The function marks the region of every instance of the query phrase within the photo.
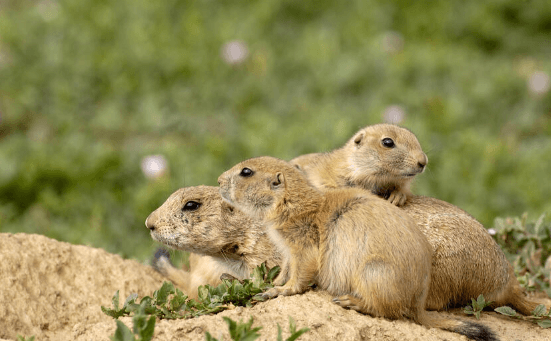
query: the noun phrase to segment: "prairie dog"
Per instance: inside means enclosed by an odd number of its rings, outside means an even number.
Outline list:
[[[313,281],[321,288],[336,296],[334,303],[366,314],[394,319],[407,317],[422,325],[450,330],[477,340],[496,340],[494,334],[486,327],[475,323],[445,318],[434,312],[430,313],[425,310],[425,302],[430,283],[431,247],[412,219],[403,211],[366,191],[358,189],[338,189],[322,192],[314,188],[306,179],[300,171],[285,161],[270,157],[261,157],[243,161],[221,175],[218,179],[222,198],[248,215],[263,222],[271,238],[284,257],[284,263],[288,264],[288,280],[284,286],[274,287],[265,293],[266,297],[298,294],[304,292],[308,284]]]
[[[415,135],[407,129],[391,124],[378,124],[363,128],[355,134],[344,146],[329,153],[316,153],[300,156],[290,161],[296,167],[303,170],[311,184],[318,188],[338,188],[348,186],[361,187],[377,195],[389,200],[392,204],[399,206],[403,205],[411,194],[410,185],[416,175],[423,172],[428,162],[428,158],[422,149]]]
[[[431,245],[433,250],[431,277],[432,279],[427,300],[427,309],[439,310],[470,303],[472,299],[483,293],[486,301],[494,301],[493,308],[506,305],[511,306],[524,315],[530,315],[539,303],[527,299],[522,288],[517,281],[513,268],[506,258],[503,252],[484,227],[477,220],[461,209],[451,204],[434,198],[413,195],[401,209],[412,217]]]
[[[463,210],[446,202],[433,198],[418,196],[409,196],[402,208],[413,217],[419,228],[423,232],[433,249],[432,267],[431,274],[432,279],[427,299],[427,309],[440,310],[466,303],[470,303],[470,299],[483,294],[487,301],[494,301],[493,306],[509,305],[525,315],[530,315],[538,303],[527,299],[514,274],[513,269],[500,248],[479,222]],[[360,163],[349,163],[348,168],[341,165],[348,150],[353,150],[353,144],[357,134],[376,137],[386,136],[390,128],[394,133],[393,137],[397,141],[409,141],[411,151],[410,160],[422,159],[420,146],[417,150],[418,142],[411,142],[415,137],[410,131],[393,125],[381,124],[367,127],[361,130],[342,148],[328,154],[306,154],[290,161],[303,172],[313,185],[319,189],[353,187],[374,190],[365,186],[365,181],[351,181],[345,182],[338,179],[351,179],[350,174],[355,174],[357,179],[371,179],[374,175],[373,168],[395,167],[403,157],[399,156],[393,161],[392,149],[387,150],[377,147],[371,155],[378,155],[381,150],[386,158],[367,158],[372,166]],[[319,179],[331,181],[331,186],[324,185]],[[370,143],[363,146],[365,153]],[[369,140],[377,145],[376,138]]]
[[[215,285],[221,283],[219,278],[222,273],[227,273],[240,279],[248,278],[255,267],[266,261],[268,268],[280,264],[280,255],[275,250],[259,222],[248,217],[223,201],[217,187],[205,186],[182,188],[176,191],[158,208],[148,216],[145,223],[150,232],[152,238],[174,249],[192,252],[190,258],[191,272],[174,269],[165,257],[160,258],[158,266],[176,285],[184,289],[189,297],[197,297],[197,286],[206,284]]]

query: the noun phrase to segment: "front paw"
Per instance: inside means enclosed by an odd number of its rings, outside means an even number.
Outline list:
[[[305,291],[304,289],[301,289],[295,286],[290,286],[284,285],[286,286],[278,286],[270,289],[261,295],[264,299],[268,299],[276,297],[281,295],[282,296],[289,296],[297,294],[299,294]]]
[[[261,294],[261,297],[264,299],[270,299],[279,296],[282,287],[280,286],[276,286],[278,287],[274,287]]]
[[[401,206],[404,205],[407,199],[407,194],[403,192],[397,191],[393,191],[390,195],[388,199],[388,201],[392,204],[397,206]]]

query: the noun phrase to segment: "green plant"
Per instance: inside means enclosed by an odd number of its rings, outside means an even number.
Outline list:
[[[193,301],[186,302],[187,296],[182,293],[179,289],[175,288],[171,282],[164,282],[161,288],[155,291],[152,298],[148,296],[144,297],[136,304],[137,294],[132,294],[128,296],[121,308],[118,307],[119,303],[119,291],[116,292],[112,299],[114,309],[109,309],[103,306],[100,307],[104,313],[116,319],[119,317],[129,315],[137,312],[143,309],[144,313],[158,317],[162,319],[175,319],[185,317],[179,313],[185,305],[188,309],[194,304]]]
[[[544,213],[535,221],[528,220],[527,214],[523,214],[520,218],[516,217],[512,218],[496,218],[493,229],[495,233],[494,237],[496,241],[501,247],[514,268],[515,272],[520,283],[528,290],[540,290],[545,291],[551,297],[550,280],[550,276],[551,268],[545,266],[546,262],[551,258],[551,223],[546,221]]]
[[[132,319],[133,323],[133,327],[132,331],[120,320],[116,320],[117,328],[114,334],[111,338],[112,341],[150,341],[153,336],[156,319],[154,315],[150,315],[146,313],[147,305],[145,304],[141,304],[136,311]]]
[[[236,322],[231,319],[227,317],[223,317],[224,320],[228,325],[229,330],[231,339],[235,341],[252,341],[258,338],[261,335],[257,333],[262,327],[251,328],[253,323],[253,318],[252,315],[248,323],[243,323],[242,321]],[[205,332],[205,337],[207,341],[217,341],[219,340],[211,336],[209,332]]]
[[[257,333],[262,327],[251,328],[253,323],[253,319],[252,315],[248,323],[243,323],[242,321],[236,322],[227,317],[222,317],[228,325],[231,339],[235,341],[252,341],[258,338],[261,335]],[[303,328],[297,331],[295,322],[289,315],[289,328],[291,335],[284,341],[293,341],[299,338],[303,334],[309,331],[309,328]],[[205,335],[206,341],[218,341],[218,339],[212,337],[210,333],[206,331]],[[283,341],[282,336],[282,330],[279,324],[277,324],[278,332],[277,341]]]
[[[220,305],[231,304],[250,307],[256,302],[266,300],[259,295],[267,289],[272,287],[273,280],[278,274],[280,269],[278,266],[268,269],[264,263],[254,269],[250,279],[244,279],[243,281],[235,280],[222,280],[222,283],[216,287],[207,285],[198,287],[198,296],[199,304],[207,306],[216,306]]]
[[[513,309],[507,306],[495,308],[494,310],[499,313],[508,316],[530,321],[536,323],[543,328],[551,328],[551,307],[548,312],[543,304],[542,304],[536,307],[534,311],[532,311],[531,316],[524,316],[518,313]]]
[[[303,334],[309,331],[311,329],[307,328],[303,328],[297,331],[296,329],[296,325],[294,320],[290,315],[289,317],[289,328],[291,335],[284,341],[293,341],[297,339]],[[282,341],[282,332],[281,328],[278,323],[278,334],[277,341]]]
[[[474,315],[478,320],[480,317],[480,315],[483,309],[488,306],[492,304],[494,302],[490,301],[486,302],[484,297],[481,293],[476,300],[472,297],[472,305],[464,307],[464,313]]]
[[[35,336],[31,336],[27,339],[26,337],[19,335],[17,335],[17,341],[33,341],[35,340]]]
[[[113,309],[101,306],[101,310],[107,315],[117,319],[122,316],[129,316],[133,314],[134,332],[142,338],[149,335],[150,328],[154,327],[155,318],[166,319],[172,319],[189,318],[219,312],[228,308],[230,304],[237,306],[251,306],[255,303],[264,300],[259,294],[268,288],[272,287],[273,280],[279,272],[279,267],[274,267],[270,269],[263,263],[254,269],[250,279],[238,280],[222,280],[221,284],[216,287],[207,285],[198,287],[198,300],[187,300],[187,296],[169,282],[164,282],[159,290],[154,291],[153,297],[146,296],[137,302],[138,294],[132,294],[127,297],[123,305],[119,309],[119,290],[115,293],[112,299]],[[116,340],[130,340],[134,337],[128,328],[121,322],[117,320],[117,331],[115,336],[120,338]],[[147,316],[151,317],[146,321]]]

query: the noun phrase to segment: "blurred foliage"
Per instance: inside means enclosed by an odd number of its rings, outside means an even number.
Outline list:
[[[545,216],[541,215],[536,221],[530,221],[525,213],[522,217],[508,218],[496,218],[492,233],[495,233],[494,238],[501,247],[510,263],[513,265],[516,275],[521,285],[529,290],[537,290],[546,292],[549,297],[551,296],[551,222],[544,220]]]
[[[547,175],[551,166],[551,96],[530,91],[528,82],[537,70],[551,75],[551,2],[545,0],[439,1],[358,0],[345,2],[272,0],[235,1],[57,0],[1,0],[0,11],[0,231],[38,233],[69,242],[89,244],[127,257],[148,258],[155,248],[144,225],[145,218],[177,188],[201,184],[216,185],[217,175],[245,158],[267,154],[288,160],[303,153],[326,151],[341,146],[358,128],[383,121],[383,111],[393,104],[405,110],[403,125],[415,131],[430,159],[428,170],[416,180],[415,193],[437,197],[462,207],[487,225],[498,215],[540,214],[551,209],[551,183]],[[143,156],[161,154],[168,160],[168,171],[157,179],[147,179],[139,168]],[[244,43],[248,53],[243,61],[230,64],[223,59],[223,47],[232,40]]]

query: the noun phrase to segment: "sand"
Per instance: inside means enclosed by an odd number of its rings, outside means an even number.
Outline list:
[[[116,290],[120,290],[121,301],[133,292],[140,296],[151,295],[166,279],[147,265],[112,254],[100,249],[61,242],[39,235],[0,233],[0,340],[15,340],[17,335],[30,336],[35,335],[37,340],[109,340],[116,328],[115,320],[101,312],[100,305],[111,307],[111,299]],[[262,326],[260,340],[275,340],[277,336],[277,324],[282,325],[284,340],[288,335],[289,315],[295,320],[298,328],[307,327],[311,329],[298,340],[468,340],[464,336],[434,328],[429,329],[407,320],[394,321],[381,318],[374,318],[349,310],[343,309],[330,302],[332,297],[322,291],[311,291],[304,294],[290,297],[281,297],[258,304],[251,308],[239,307],[216,314],[185,320],[157,320],[153,340],[204,340],[206,331],[218,338],[230,339],[223,316],[246,321],[252,316],[254,320],[254,326]],[[491,328],[501,340],[508,341],[551,340],[551,329],[543,329],[532,323],[511,318],[489,311],[483,313],[479,322]],[[452,309],[443,315],[475,321],[474,317],[463,314],[461,309]],[[129,327],[133,324],[130,317],[120,318]],[[551,306],[551,300],[541,298],[547,307]]]

